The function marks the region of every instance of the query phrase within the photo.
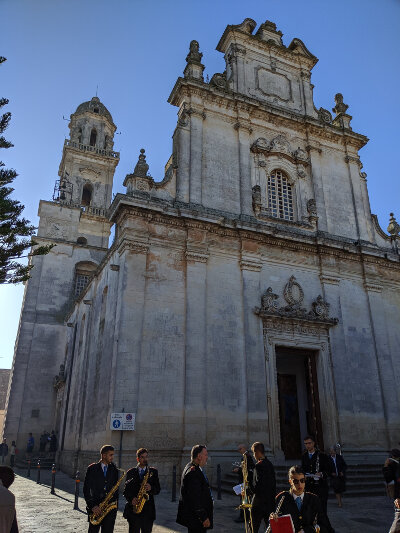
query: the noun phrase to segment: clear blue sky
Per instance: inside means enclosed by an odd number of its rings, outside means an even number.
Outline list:
[[[60,160],[64,138],[68,135],[67,119],[81,102],[89,100],[96,92],[111,113],[120,133],[116,138],[115,149],[121,151],[121,160],[115,175],[114,192],[123,191],[122,183],[125,175],[133,170],[140,147],[145,147],[151,173],[157,180],[163,178],[163,167],[171,152],[171,137],[176,120],[176,109],[166,102],[177,77],[182,74],[190,40],[199,40],[207,75],[224,71],[223,55],[214,49],[226,25],[239,23],[248,16],[260,23],[271,19],[284,34],[283,39],[286,45],[297,36],[319,60],[313,72],[315,107],[333,108],[335,93],[342,92],[353,119],[353,129],[368,136],[371,142],[360,153],[367,174],[372,212],[378,214],[382,226],[386,229],[390,210],[400,215],[398,203],[400,189],[398,165],[400,108],[399,38],[400,32],[400,0],[338,0],[331,2],[320,0],[255,0],[0,0],[1,31],[0,53],[9,60],[0,67],[1,96],[9,98],[12,121],[6,136],[16,146],[0,155],[7,165],[16,169],[19,175],[15,183],[15,195],[26,207],[24,215],[37,225],[38,200],[51,198]],[[13,351],[24,287],[0,287],[0,368],[11,367]]]

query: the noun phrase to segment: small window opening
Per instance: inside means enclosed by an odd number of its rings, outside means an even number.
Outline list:
[[[80,128],[78,132],[78,141],[81,145],[82,141],[82,129]]]
[[[92,186],[89,184],[85,184],[83,188],[82,194],[81,205],[84,206],[90,206],[92,197]]]
[[[90,146],[95,146],[96,144],[97,137],[97,133],[96,129],[93,128],[91,131],[90,138]]]
[[[87,244],[87,239],[84,237],[78,237],[77,242],[78,244],[85,245]]]
[[[98,108],[94,108],[94,113],[99,113],[99,109]]]

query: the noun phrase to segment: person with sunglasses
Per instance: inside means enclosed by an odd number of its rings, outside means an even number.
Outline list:
[[[315,495],[309,492],[305,492],[305,474],[303,470],[300,466],[292,466],[289,470],[288,474],[290,487],[290,491],[283,491],[276,496],[276,505],[280,505],[279,515],[291,515],[296,533],[314,533],[318,531],[321,533],[334,533],[326,516],[323,510],[320,499]],[[278,514],[272,512],[269,519],[278,520]]]

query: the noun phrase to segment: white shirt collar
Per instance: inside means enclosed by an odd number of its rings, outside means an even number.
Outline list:
[[[303,502],[305,491],[304,493],[304,490],[302,494],[298,496],[293,493],[295,492],[292,492],[292,495],[295,501],[296,501],[296,500],[299,496]]]

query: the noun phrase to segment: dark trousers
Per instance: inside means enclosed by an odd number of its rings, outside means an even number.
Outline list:
[[[10,458],[10,465],[12,469],[14,467],[15,459],[15,455],[11,455]]]
[[[201,527],[199,528],[188,528],[188,533],[203,533],[207,531],[207,530]]]
[[[391,526],[389,533],[399,533],[400,531],[400,510],[396,510],[394,520]]]
[[[262,521],[263,519],[267,528],[269,524],[269,519],[270,511],[263,508],[253,507],[251,511],[253,528],[254,533],[258,533]]]
[[[88,533],[96,533],[100,532],[100,527],[101,529],[101,533],[113,533],[114,529],[114,525],[116,518],[117,512],[118,511],[114,510],[107,515],[106,516],[99,525],[93,525],[89,523],[89,526]]]
[[[154,521],[149,518],[144,516],[138,516],[131,520],[129,522],[129,533],[150,533],[152,532],[153,522]]]

